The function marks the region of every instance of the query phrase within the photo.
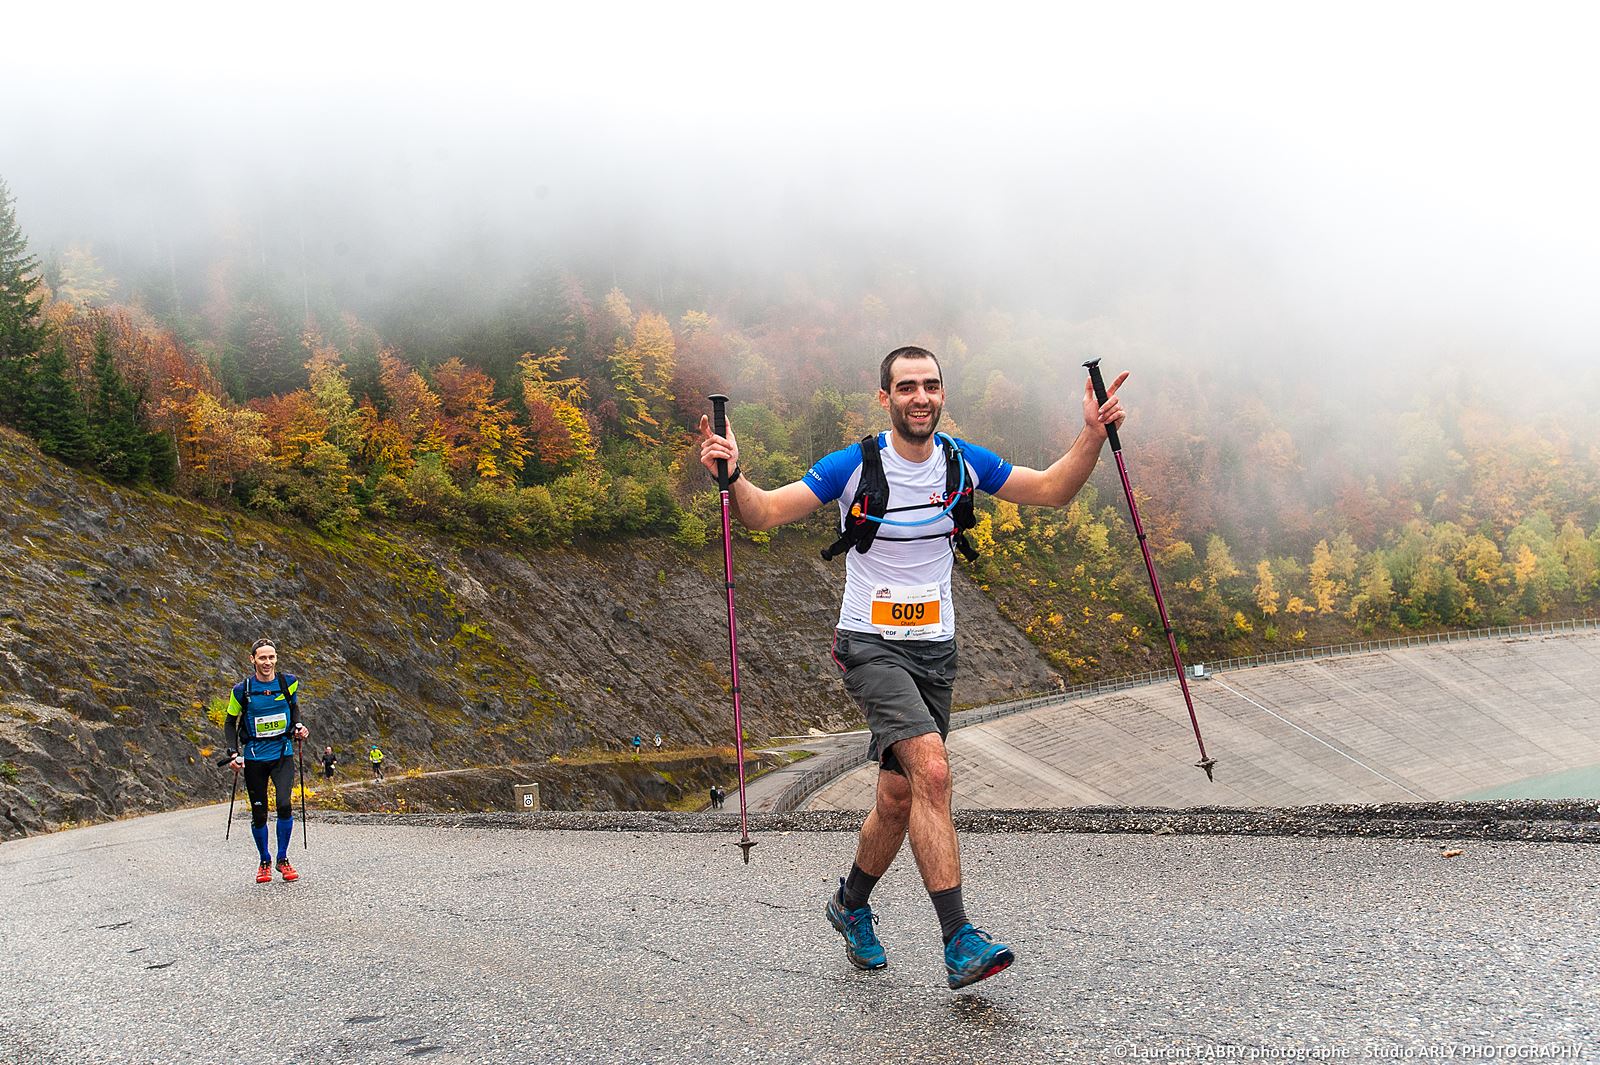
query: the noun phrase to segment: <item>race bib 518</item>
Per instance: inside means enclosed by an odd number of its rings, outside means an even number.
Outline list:
[[[284,711],[278,713],[259,716],[254,719],[254,730],[257,738],[268,738],[283,735],[287,729],[287,715]]]

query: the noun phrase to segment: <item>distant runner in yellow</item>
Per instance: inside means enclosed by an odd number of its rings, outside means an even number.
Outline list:
[[[384,777],[383,769],[384,753],[375,745],[369,749],[369,761],[373,770],[376,780],[382,781]]]

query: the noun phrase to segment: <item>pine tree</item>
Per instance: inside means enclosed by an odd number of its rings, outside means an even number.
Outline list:
[[[23,393],[26,402],[23,414],[24,428],[38,440],[42,451],[71,464],[84,464],[94,459],[97,452],[96,440],[89,424],[82,400],[69,375],[68,358],[59,340],[39,359],[28,375]]]
[[[179,462],[177,447],[172,435],[164,431],[157,430],[149,432],[146,436],[146,452],[148,459],[148,477],[153,484],[161,488],[169,488],[175,483]]]
[[[16,221],[13,198],[5,182],[0,179],[0,422],[20,427],[28,417],[26,398],[31,369],[48,336],[48,330],[38,315],[44,297],[35,294],[39,284],[36,259],[27,253],[27,243]]]
[[[141,424],[139,398],[117,369],[113,359],[109,331],[103,327],[95,334],[93,370],[97,387],[93,428],[96,441],[96,465],[107,478],[115,482],[132,482],[144,476],[150,465],[149,431]]]

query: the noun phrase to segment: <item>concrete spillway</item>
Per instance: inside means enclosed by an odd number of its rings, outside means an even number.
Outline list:
[[[1462,798],[1533,777],[1600,766],[1600,632],[1589,630],[1417,646],[1225,671],[1191,685],[1208,752],[1219,761],[1214,785],[1193,764],[1198,756],[1177,682],[1073,699],[955,730],[948,741],[958,808],[1039,809],[1099,804],[1273,806]],[[877,768],[864,765],[819,790],[804,809],[867,809]]]

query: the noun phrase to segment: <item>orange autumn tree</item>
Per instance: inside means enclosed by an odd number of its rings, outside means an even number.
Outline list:
[[[552,472],[565,470],[576,463],[592,462],[595,458],[594,441],[588,418],[580,406],[588,396],[584,382],[576,376],[557,377],[565,362],[565,349],[557,348],[540,357],[526,352],[519,361],[525,408],[529,418],[528,443],[530,457]]]
[[[416,456],[421,453],[444,453],[446,445],[441,419],[443,407],[440,399],[419,372],[405,363],[390,350],[379,351],[380,381],[387,408],[381,417],[369,399],[358,412],[362,427],[363,458],[373,467],[381,461],[394,473],[403,475],[415,465]]]
[[[444,457],[447,466],[459,480],[474,474],[479,481],[514,485],[529,453],[526,436],[506,402],[493,398],[493,380],[481,371],[467,367],[460,358],[452,358],[433,370],[433,383],[441,405],[440,425],[444,440]]]
[[[358,479],[351,469],[351,458],[359,451],[358,422],[340,354],[315,331],[306,331],[301,340],[309,355],[306,364],[310,387],[279,396],[251,401],[250,406],[264,415],[266,432],[271,446],[272,473],[252,498],[258,505],[291,509],[330,531],[358,517],[350,492]]]
[[[183,403],[184,423],[179,439],[180,467],[185,470],[185,481],[198,495],[213,498],[232,492],[242,482],[257,475],[264,468],[271,445],[265,432],[266,416],[259,411],[228,406],[209,392],[194,389]]]
[[[141,421],[152,431],[167,435],[178,457],[178,484],[204,495],[217,495],[218,483],[212,475],[218,468],[230,471],[220,481],[230,486],[249,470],[260,466],[267,450],[258,434],[245,432],[243,450],[237,450],[240,434],[216,429],[223,406],[222,389],[209,367],[149,314],[140,308],[114,305],[93,308],[58,300],[49,302],[43,313],[65,350],[74,380],[83,394],[91,396],[97,336],[106,338],[115,370],[139,398]],[[211,462],[206,442],[226,440],[228,453]],[[260,444],[253,456],[247,449]],[[194,425],[211,426],[197,432]]]

